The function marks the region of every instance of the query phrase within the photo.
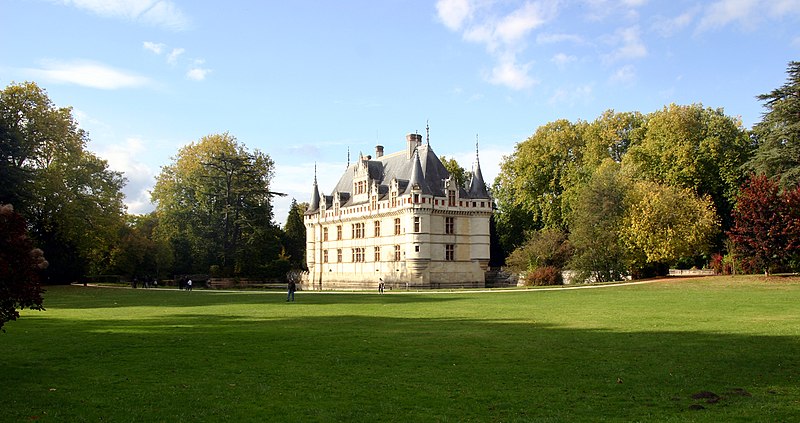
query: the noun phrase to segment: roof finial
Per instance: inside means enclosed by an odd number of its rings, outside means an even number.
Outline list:
[[[316,186],[317,182],[317,163],[315,160],[314,167],[314,183]]]
[[[349,168],[350,160],[350,150],[348,145],[347,152],[347,168]]]
[[[430,135],[429,120],[426,120],[426,143],[429,147],[430,143]]]
[[[476,162],[479,161],[479,156],[478,139],[478,135],[476,132]]]

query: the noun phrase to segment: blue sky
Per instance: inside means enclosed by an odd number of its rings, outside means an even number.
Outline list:
[[[426,120],[430,125],[430,143],[437,154],[456,158],[466,169],[472,166],[477,135],[483,174],[490,182],[496,176],[500,160],[541,125],[559,118],[593,120],[605,110],[652,112],[670,103],[701,103],[740,118],[747,129],[760,120],[764,108],[754,97],[782,85],[788,61],[800,60],[800,0],[716,0],[703,2],[640,0],[443,0],[437,1],[381,0],[364,1],[0,0],[0,85],[35,80],[58,106],[71,106],[80,124],[91,136],[90,148],[129,179],[125,192],[130,213],[152,211],[148,193],[161,166],[169,164],[179,148],[208,134],[229,132],[248,147],[268,153],[277,164],[273,189],[290,194],[276,201],[276,221],[283,225],[290,200],[309,201],[315,163],[322,192],[328,195],[351,158],[374,153],[375,144],[385,145],[387,154],[402,149],[407,132],[425,133]]]

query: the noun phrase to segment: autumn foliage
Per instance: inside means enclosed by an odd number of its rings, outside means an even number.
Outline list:
[[[12,205],[0,205],[0,329],[7,321],[16,320],[19,316],[18,309],[27,308],[39,310],[43,310],[42,288],[39,283],[38,271],[48,266],[41,250],[33,247],[32,241],[28,238],[24,219],[14,211]]]
[[[751,259],[768,275],[771,268],[785,264],[789,258],[800,250],[800,187],[781,192],[778,182],[763,175],[754,175],[741,189],[734,214],[734,225],[728,234],[735,243],[737,255]]]

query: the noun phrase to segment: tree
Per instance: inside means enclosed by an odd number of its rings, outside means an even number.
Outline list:
[[[308,207],[308,203],[299,204],[293,198],[284,229],[284,245],[286,252],[293,267],[302,269],[306,268],[305,252],[306,250],[306,229],[303,220],[303,213]]]
[[[576,188],[572,203],[569,224],[570,230],[569,239],[575,250],[573,257],[570,261],[569,268],[578,272],[576,279],[581,280],[591,280],[602,282],[620,280],[627,274],[627,250],[619,235],[622,228],[626,209],[626,199],[631,188],[631,182],[622,172],[620,165],[611,159],[608,159],[594,172],[589,182]]]
[[[467,183],[471,177],[471,171],[466,170],[453,158],[448,158],[445,156],[441,156],[440,160],[450,174],[452,178],[454,178],[458,186],[465,187]]]
[[[524,241],[523,234],[527,231],[549,228],[565,229],[567,212],[563,207],[562,195],[577,179],[577,173],[582,159],[584,143],[581,133],[585,123],[581,122],[574,124],[566,120],[559,120],[539,127],[531,137],[515,146],[515,150],[512,155],[504,157],[501,163],[501,171],[495,182],[493,192],[498,202],[499,210],[497,222],[501,243],[506,251],[511,251]]]
[[[660,110],[647,115],[644,135],[641,142],[631,146],[623,160],[623,164],[636,170],[642,179],[679,188],[687,188],[702,196],[710,196],[725,230],[731,226],[730,215],[739,187],[747,176],[742,168],[750,157],[752,146],[749,137],[740,120],[725,116],[723,109],[704,108],[699,104],[684,106],[672,104]]]
[[[754,136],[758,146],[753,157],[748,163],[749,168],[758,174],[763,174],[770,178],[778,178],[780,186],[785,188],[797,185],[800,181],[800,61],[791,61],[787,67],[788,78],[785,84],[767,94],[758,95],[758,99],[764,102],[766,112],[759,123],[753,127]]]
[[[158,218],[154,212],[146,215],[128,215],[126,224],[120,230],[119,243],[112,249],[109,269],[110,273],[123,275],[131,277],[138,277],[149,276],[159,278],[172,263],[172,250],[167,242],[156,238],[154,232],[158,225]]]
[[[159,223],[156,236],[172,245],[175,253],[175,265],[183,270],[188,266],[193,272],[209,272],[211,265],[220,266],[224,275],[254,275],[281,251],[279,232],[272,221],[272,209],[270,185],[275,166],[269,156],[257,150],[251,153],[232,136],[225,133],[207,136],[181,149],[171,165],[163,167],[152,194]]]
[[[746,259],[750,259],[769,276],[772,267],[783,265],[790,254],[800,249],[800,193],[800,187],[782,193],[777,178],[771,179],[763,175],[753,175],[742,188],[734,212],[734,226],[729,232],[729,236],[733,240],[737,254]]]
[[[125,181],[121,174],[109,170],[106,162],[87,150],[88,134],[77,126],[70,108],[56,108],[42,89],[33,83],[11,84],[0,93],[0,159],[3,164],[0,177],[3,199],[17,202],[17,210],[28,222],[30,235],[47,253],[50,265],[44,276],[52,282],[70,282],[89,272],[98,272],[107,267],[110,251],[116,243],[119,229],[123,223],[124,209],[122,189]]]
[[[708,196],[700,197],[691,190],[645,181],[641,181],[635,184],[628,197],[625,216],[621,230],[621,236],[627,247],[632,258],[633,270],[641,270],[651,263],[666,266],[674,263],[680,258],[708,254],[714,238],[719,230],[719,222],[711,200]]]
[[[638,112],[616,112],[612,110],[607,110],[598,118],[586,126],[583,135],[586,145],[584,156],[584,166],[592,171],[607,159],[620,163],[630,147],[638,144],[644,135],[645,116]]]
[[[44,310],[43,306],[42,289],[39,283],[39,271],[47,267],[47,263],[41,250],[34,248],[32,240],[27,237],[26,222],[20,214],[15,212],[12,206],[8,204],[0,204],[0,330],[7,321],[16,320],[19,316],[18,309],[28,308],[38,310]]]

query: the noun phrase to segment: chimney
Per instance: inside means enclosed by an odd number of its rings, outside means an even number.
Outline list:
[[[415,151],[417,147],[421,146],[422,142],[422,135],[414,133],[408,133],[407,136],[407,146],[408,144],[407,153],[407,157],[408,159],[412,158]]]
[[[376,148],[376,152],[375,157],[378,158],[382,157],[384,152],[384,147],[381,145],[377,145]]]

